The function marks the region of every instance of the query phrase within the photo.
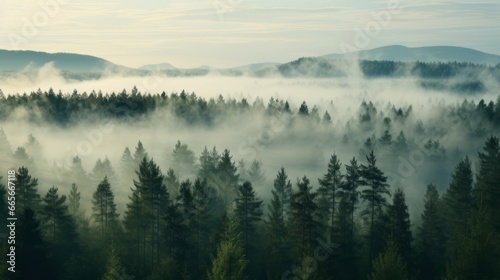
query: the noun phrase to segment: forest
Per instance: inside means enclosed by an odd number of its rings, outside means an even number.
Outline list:
[[[310,106],[304,101],[298,104],[272,97],[266,102],[258,97],[253,100],[220,97],[207,100],[191,92],[144,94],[135,87],[129,92],[56,92],[52,89],[21,94],[0,94],[0,126],[43,127],[47,133],[37,135],[27,132],[24,144],[5,130],[0,128],[0,219],[5,222],[14,204],[17,219],[15,273],[7,271],[10,248],[6,238],[1,238],[0,279],[148,279],[205,279],[210,280],[239,279],[500,279],[500,99],[443,103],[403,105],[362,100],[346,117],[334,102]],[[80,146],[56,160],[54,154],[65,148],[48,144],[69,136],[70,129],[87,131],[94,148],[86,154]],[[194,149],[175,125],[202,132],[193,137],[200,143]],[[104,152],[99,148],[105,137],[118,149],[122,153]],[[8,227],[0,227],[0,238],[9,236]],[[160,129],[166,134],[155,134],[154,149],[150,134]],[[223,135],[220,130],[237,130],[234,135]],[[128,146],[119,141],[125,137],[135,145]],[[93,142],[99,125],[101,141]],[[236,144],[226,144],[225,138],[235,138]],[[15,205],[8,197],[15,193]],[[107,120],[109,136],[102,121]],[[91,164],[91,153],[98,158]],[[9,175],[16,184],[13,190]]]

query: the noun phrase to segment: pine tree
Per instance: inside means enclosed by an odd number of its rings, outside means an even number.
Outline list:
[[[69,171],[67,175],[68,179],[69,182],[73,182],[78,185],[81,189],[87,189],[91,188],[92,185],[88,176],[84,169],[83,170],[81,158],[79,156],[75,156],[72,160],[71,166]]]
[[[391,240],[390,239],[384,251],[373,261],[373,271],[368,278],[370,280],[403,280],[408,279],[408,274],[406,266],[403,259],[398,251],[397,243]]]
[[[314,219],[317,208],[315,201],[316,193],[312,193],[312,187],[308,178],[304,176],[301,181],[297,181],[298,190],[292,194],[291,215],[290,225],[288,233],[292,247],[292,255],[296,261],[306,255],[310,254],[317,236],[317,223]]]
[[[375,254],[375,248],[374,246],[376,238],[380,238],[380,233],[375,233],[375,224],[378,219],[381,218],[385,210],[387,203],[385,196],[391,195],[388,189],[387,178],[384,174],[376,165],[376,159],[372,151],[369,156],[367,156],[368,165],[361,165],[360,173],[363,179],[363,184],[367,187],[361,191],[361,199],[365,201],[366,207],[361,213],[362,216],[368,219],[369,233],[368,241],[369,243],[369,260],[372,261]]]
[[[327,239],[331,242],[334,240],[335,232],[334,226],[335,222],[335,214],[337,210],[338,193],[343,183],[343,176],[340,171],[341,164],[337,157],[335,153],[331,157],[328,165],[327,172],[322,179],[318,179],[320,186],[318,192],[320,199],[322,199],[326,202],[320,206],[323,206],[318,209],[321,216],[326,218],[328,234],[327,235]]]
[[[61,227],[61,223],[65,222],[66,216],[67,207],[65,204],[66,198],[63,194],[60,198],[58,194],[58,189],[55,187],[51,187],[43,199],[43,209],[41,215],[44,222],[45,235],[49,237],[51,242],[55,242],[59,238],[58,234],[60,233],[59,228]]]
[[[195,159],[194,152],[188,148],[187,144],[183,144],[178,140],[172,154],[172,163],[173,169],[177,171],[177,173],[186,174],[188,175],[195,172],[194,167]]]
[[[13,279],[55,279],[48,258],[46,244],[42,237],[42,233],[39,222],[35,217],[34,211],[29,207],[25,207],[19,219],[20,223],[16,231],[17,232],[16,241],[16,271]]]
[[[145,244],[146,234],[145,230],[147,226],[147,222],[144,218],[145,213],[144,204],[144,199],[141,197],[138,189],[132,189],[132,195],[129,196],[130,202],[126,206],[127,208],[125,212],[124,225],[127,240],[131,247],[136,247],[132,250],[134,251],[133,264],[140,276],[144,274],[145,254]]]
[[[214,185],[218,188],[219,192],[223,197],[225,202],[226,207],[230,208],[237,195],[238,184],[239,176],[235,164],[232,160],[229,150],[225,149],[220,159],[219,163],[217,167],[217,176],[215,179]]]
[[[209,224],[212,219],[213,201],[215,198],[215,190],[209,186],[206,179],[202,180],[197,178],[193,186],[193,201],[194,209],[191,226],[193,233],[195,272],[195,277],[200,277],[200,271],[203,271],[202,267],[205,265],[204,260],[208,253],[208,248],[209,242],[205,237],[210,235],[210,229]]]
[[[145,157],[147,161],[149,158],[148,154],[145,149],[141,141],[139,141],[135,149],[133,156],[135,162],[135,166],[137,166],[142,162]]]
[[[280,201],[282,206],[282,210],[283,222],[284,224],[288,224],[291,214],[292,192],[292,185],[283,167],[281,167],[275,179],[273,185],[275,190],[273,190]]]
[[[76,217],[80,214],[80,204],[81,196],[77,186],[74,182],[71,187],[70,193],[68,197],[69,203],[69,207],[68,209],[70,214]]]
[[[212,152],[209,152],[206,146],[205,147],[199,159],[200,163],[200,166],[198,172],[198,176],[203,179],[207,179],[209,183],[211,182],[211,178],[215,176],[217,167],[220,157],[215,147],[213,148]]]
[[[38,179],[32,178],[27,167],[20,167],[16,173],[16,212],[23,213],[25,208],[29,207],[35,211],[40,211],[40,206],[41,198],[37,191]]]
[[[305,101],[304,100],[300,107],[298,112],[300,116],[306,117],[309,116],[309,112],[308,107]]]
[[[358,202],[360,193],[359,193],[358,189],[363,183],[362,178],[360,172],[360,167],[357,162],[355,158],[350,161],[350,165],[346,165],[346,172],[344,184],[340,186],[341,188],[340,193],[341,197],[346,197],[346,201],[349,205],[349,213],[351,217],[349,226],[350,230],[350,238],[352,243],[354,238],[355,220],[355,215],[356,205]]]
[[[405,195],[402,189],[398,188],[395,192],[393,196],[393,200],[391,204],[388,209],[389,223],[389,233],[391,237],[395,242],[401,256],[408,267],[412,266],[411,265],[412,247],[411,248],[412,240],[412,235],[410,227],[410,219],[407,205]]]
[[[272,274],[274,279],[279,279],[279,273],[281,272],[281,268],[280,264],[284,258],[285,252],[284,248],[286,232],[286,225],[284,221],[283,210],[283,205],[277,194],[275,190],[271,191],[273,196],[271,201],[268,205],[268,214],[265,220],[267,232],[269,237],[269,243],[271,247],[271,254],[273,263]]]
[[[424,210],[422,214],[422,223],[417,232],[417,267],[420,269],[418,273],[421,279],[441,279],[444,273],[445,259],[445,245],[446,241],[445,230],[445,224],[444,215],[442,207],[442,202],[439,196],[436,186],[429,184],[425,195],[424,204]]]
[[[329,275],[334,272],[337,279],[355,279],[357,271],[356,252],[356,245],[353,236],[353,231],[351,211],[351,204],[347,195],[341,195],[338,204],[338,212],[335,219],[336,236],[334,242],[338,245],[338,249],[331,253],[335,253],[334,258],[330,257],[327,261],[326,273]]]
[[[500,272],[500,239],[493,226],[493,220],[486,209],[479,209],[471,214],[470,223],[465,233],[460,232],[455,239],[454,248],[448,252],[449,261],[447,265],[447,279],[498,279]]]
[[[212,259],[212,265],[210,270],[207,275],[208,280],[238,280],[247,279],[245,272],[248,262],[245,258],[244,250],[241,244],[241,233],[239,230],[239,225],[236,217],[230,217],[225,225],[225,230],[218,245],[216,254]]]
[[[144,156],[139,166],[139,170],[135,172],[139,179],[134,180],[135,188],[130,202],[127,206],[127,210],[125,220],[126,229],[130,234],[129,236],[137,246],[138,250],[136,259],[140,261],[140,255],[142,254],[142,264],[139,264],[143,273],[149,268],[153,267],[155,263],[159,263],[160,259],[160,247],[161,239],[162,219],[169,201],[169,195],[165,185],[163,176],[160,169],[153,159],[149,160]],[[142,253],[139,251],[142,247]],[[149,259],[149,263],[145,262]]]
[[[287,250],[286,245],[286,241],[288,221],[290,214],[290,206],[292,190],[292,186],[283,167],[282,167],[278,173],[276,178],[274,181],[274,187],[272,191],[272,198],[268,206],[268,213],[265,220],[266,228],[269,238],[269,244],[271,248],[271,253],[273,264],[272,274],[274,279],[279,279],[279,274],[282,268],[281,265],[286,259]]]
[[[67,206],[65,203],[66,199],[65,195],[59,196],[57,187],[51,187],[43,199],[41,215],[40,215],[43,222],[44,235],[49,243],[50,247],[50,258],[55,267],[54,272],[58,275],[64,275],[69,267],[66,265],[68,260],[69,260],[79,254],[80,249],[77,240],[76,226],[73,218],[69,215]]]
[[[448,210],[448,215],[447,219],[453,234],[465,233],[467,230],[468,223],[472,209],[472,190],[473,176],[471,168],[471,164],[467,156],[456,167],[449,187],[447,191],[445,199]]]
[[[120,187],[127,188],[133,185],[133,181],[136,167],[136,163],[128,147],[126,147],[121,157],[118,172],[119,176],[118,177],[118,183]],[[117,193],[117,200],[126,199],[125,195],[121,195],[120,193]]]
[[[179,192],[180,184],[178,180],[177,176],[175,172],[172,168],[169,168],[164,178],[164,183],[166,186],[170,195],[175,198],[179,195]]]
[[[102,162],[101,159],[98,159],[91,173],[91,177],[93,185],[97,185],[98,184],[102,181],[104,177],[107,177],[107,180],[113,185],[117,185],[116,178],[116,174],[108,158],[106,157]]]
[[[134,159],[128,147],[127,146],[122,154],[120,161],[120,169],[122,176],[124,175],[133,174],[135,168]]]
[[[325,111],[325,112],[322,119],[322,124],[327,126],[332,124],[332,120],[330,114],[329,115],[328,111]]]
[[[13,161],[13,165],[14,167],[18,167],[25,166],[29,168],[34,169],[35,167],[33,160],[27,153],[25,148],[23,147],[18,147],[12,156]]]
[[[253,187],[261,187],[263,184],[265,180],[265,175],[263,170],[262,169],[262,164],[260,161],[254,160],[250,166],[250,167],[247,172],[246,180],[247,180],[251,183]]]
[[[403,131],[400,131],[400,132],[397,137],[395,142],[393,142],[393,147],[392,145],[393,150],[393,154],[397,155],[402,154],[406,154],[408,151],[408,143],[405,136]]]
[[[384,134],[379,140],[379,141],[382,145],[382,146],[386,147],[391,145],[392,143],[392,136],[388,130],[386,130],[385,129]]]
[[[476,208],[483,207],[487,213],[493,217],[500,217],[500,146],[498,137],[491,136],[487,140],[483,148],[483,152],[479,152],[479,170],[476,177],[477,179],[476,186],[473,193],[476,201]],[[500,234],[500,223],[499,219],[493,219],[495,230]]]
[[[107,258],[106,270],[102,278],[102,280],[132,280],[135,278],[126,274],[126,272],[120,261],[116,248],[114,244],[112,244]]]
[[[109,230],[113,230],[116,224],[118,216],[116,212],[116,205],[114,202],[114,196],[110,185],[106,176],[99,184],[96,190],[93,194],[92,203],[93,217],[100,228],[101,234],[103,237]]]
[[[181,183],[180,188],[180,193],[176,200],[177,204],[176,205],[182,218],[182,223],[177,229],[180,233],[177,240],[176,245],[177,249],[177,253],[175,257],[176,261],[182,266],[187,265],[188,260],[190,260],[193,252],[193,248],[191,240],[193,231],[191,227],[194,219],[195,213],[195,208],[193,195],[192,190],[192,184],[189,179]]]
[[[236,204],[235,215],[239,220],[241,228],[244,250],[245,254],[248,256],[249,254],[251,241],[255,240],[254,236],[256,228],[256,224],[260,221],[263,213],[261,207],[262,201],[257,198],[252,186],[250,182],[247,181],[238,187],[238,193],[236,199],[235,198]]]

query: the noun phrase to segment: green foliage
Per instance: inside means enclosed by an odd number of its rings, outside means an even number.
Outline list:
[[[260,221],[263,214],[261,204],[262,206],[263,201],[258,199],[252,186],[250,182],[247,181],[238,187],[238,194],[235,200],[236,204],[235,215],[238,218],[241,228],[244,250],[244,251],[247,256],[249,255],[250,247],[251,242],[255,240],[255,235],[256,227],[256,223]]]
[[[237,168],[232,160],[229,150],[225,149],[223,153],[220,158],[219,162],[216,169],[216,177],[208,181],[215,186],[223,197],[226,207],[231,208],[231,204],[234,202],[237,195],[238,187],[239,174],[237,172]],[[215,155],[211,158],[214,159]]]
[[[290,206],[292,191],[292,186],[283,167],[282,167],[278,173],[276,178],[274,181],[274,187],[272,191],[272,198],[268,206],[268,213],[265,222],[268,239],[268,243],[271,249],[272,262],[273,262],[271,271],[274,279],[278,279],[282,268],[283,263],[287,258],[288,249],[286,245],[286,240],[288,224],[288,218],[290,215]]]
[[[384,174],[376,165],[376,160],[373,151],[366,157],[369,165],[361,165],[360,174],[363,179],[363,184],[367,187],[361,191],[361,198],[365,203],[365,208],[360,214],[368,220],[369,232],[368,230],[369,253],[370,261],[372,260],[375,253],[374,243],[375,239],[380,238],[380,233],[376,232],[375,224],[382,216],[387,205],[386,195],[387,196],[391,195],[388,189],[387,178]]]
[[[500,214],[500,149],[499,138],[491,136],[486,141],[483,148],[483,152],[479,152],[479,172],[476,174],[477,178],[476,186],[473,193],[476,201],[476,207],[481,207],[493,218],[492,221],[496,231],[500,234]]]
[[[398,188],[395,192],[393,196],[393,200],[392,204],[388,207],[389,225],[389,234],[396,244],[403,259],[407,266],[411,266],[412,248],[412,233],[410,227],[411,226],[409,213],[405,195],[402,189]]]
[[[113,243],[110,248],[109,253],[107,259],[106,270],[104,274],[101,279],[104,280],[131,280],[135,278],[126,274],[125,270],[121,264],[119,257],[119,255]]]
[[[111,187],[106,176],[99,184],[96,190],[93,194],[92,200],[93,208],[92,207],[93,212],[92,216],[100,228],[100,231],[102,236],[110,230],[113,230],[116,225],[117,219],[119,215],[116,212],[116,205],[114,202],[114,195],[111,189]]]
[[[291,246],[292,246],[292,257],[296,260],[310,253],[315,243],[317,237],[318,225],[314,218],[317,210],[317,206],[315,200],[317,193],[312,193],[312,187],[308,178],[305,175],[297,184],[298,190],[292,194],[291,214],[290,227],[288,232]]]
[[[393,240],[389,240],[384,251],[378,255],[376,259],[374,259],[372,267],[373,267],[373,271],[368,278],[370,280],[403,280],[408,279],[408,274],[406,266],[403,259],[400,254],[398,248],[396,244]]]
[[[179,140],[176,144],[172,154],[173,169],[179,173],[184,174],[190,175],[194,169],[195,159],[194,152],[188,148],[187,144],[182,144]]]
[[[241,242],[241,233],[239,230],[239,225],[237,220],[235,217],[231,217],[226,221],[225,230],[217,247],[217,253],[212,259],[212,265],[210,270],[208,271],[207,276],[208,280],[239,280],[246,279],[245,270],[248,262],[245,258],[244,251]]]
[[[498,279],[500,272],[500,239],[498,234],[496,234],[490,218],[485,210],[481,209],[474,212],[470,220],[470,226],[465,234],[459,233],[455,247],[450,253],[450,260],[447,266],[447,273],[448,279],[479,279],[483,280],[490,279]]]
[[[38,179],[32,178],[27,167],[20,167],[16,173],[16,211],[22,214],[25,208],[29,207],[35,211],[39,211],[41,206],[40,205],[41,199],[38,193]]]
[[[318,215],[326,219],[327,230],[328,234],[326,234],[327,240],[331,242],[334,240],[335,230],[334,224],[335,222],[335,215],[337,211],[337,206],[338,196],[344,177],[341,173],[341,164],[335,153],[331,157],[328,164],[327,173],[322,176],[324,178],[318,179],[319,183],[318,195],[320,198],[320,203],[318,203]]]
[[[12,279],[17,279],[21,280],[26,279],[54,279],[54,271],[48,260],[47,244],[42,238],[42,233],[39,222],[35,217],[34,211],[31,208],[25,207],[19,219],[19,227],[15,230],[17,231],[16,240],[16,271]]]
[[[422,218],[422,224],[418,229],[416,238],[417,244],[416,248],[418,273],[421,279],[441,279],[444,271],[446,242],[445,221],[443,210],[443,203],[439,196],[439,194],[435,185],[429,184],[426,191],[424,202],[424,210],[421,216]]]
[[[445,200],[448,212],[447,219],[453,234],[463,233],[467,231],[468,223],[472,209],[473,202],[472,197],[472,189],[473,177],[470,160],[466,156],[456,167],[452,177],[452,181],[446,193]]]
[[[152,159],[148,161],[148,157],[144,156],[136,173],[138,179],[134,181],[135,188],[128,204],[124,222],[126,233],[130,241],[136,249],[135,260],[136,265],[140,267],[141,275],[151,270],[155,263],[159,263],[160,259],[160,245],[162,241],[161,230],[163,226],[163,216],[167,209],[169,198],[169,194],[163,182],[164,178],[159,167]]]

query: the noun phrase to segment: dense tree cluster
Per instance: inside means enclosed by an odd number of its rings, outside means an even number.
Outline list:
[[[190,94],[186,92],[168,94],[164,92],[158,94],[142,93],[135,87],[129,92],[125,90],[119,92],[106,93],[92,91],[80,93],[75,90],[71,93],[56,92],[52,89],[45,91],[39,90],[35,92],[9,95],[0,94],[0,121],[13,120],[17,118],[36,124],[49,123],[65,127],[86,122],[100,122],[104,119],[117,121],[138,122],[150,117],[153,113],[157,113],[164,117],[174,116],[183,121],[188,125],[198,125],[211,126],[228,117],[241,114],[262,115],[269,117],[297,115],[308,119],[316,125],[332,125],[332,114],[326,110],[321,114],[317,106],[309,108],[305,101],[297,109],[293,109],[288,101],[271,98],[266,106],[261,98],[256,98],[251,104],[244,98],[240,100],[231,98],[225,99],[221,96],[207,100],[198,96],[194,92]],[[500,127],[500,107],[499,102],[487,102],[482,99],[478,104],[465,100],[462,105],[444,111],[449,114],[456,115],[465,122],[473,122],[474,132],[479,134],[483,137],[490,125]],[[412,106],[405,108],[392,107],[380,120],[389,132],[391,127],[391,122],[403,122],[411,116]],[[369,124],[375,121],[380,113],[373,103],[363,101],[359,110],[359,118],[364,124]],[[33,138],[26,149],[35,148],[37,144]],[[176,153],[182,153],[183,145],[176,147]],[[17,156],[22,157],[25,151],[19,150]],[[178,164],[190,164],[191,159],[186,161]]]
[[[498,221],[500,198],[500,145],[498,137],[490,136],[479,153],[477,171],[473,172],[472,162],[467,156],[457,163],[448,188],[441,194],[433,184],[427,185],[421,223],[414,229],[410,217],[404,188],[389,185],[373,151],[342,165],[336,154],[332,155],[316,187],[306,174],[292,184],[284,167],[278,170],[272,186],[272,199],[264,201],[255,190],[253,183],[264,184],[260,161],[254,161],[249,169],[238,169],[229,150],[219,153],[215,147],[210,152],[206,147],[197,160],[186,144],[176,143],[173,155],[179,169],[191,169],[191,177],[179,182],[172,168],[164,173],[140,141],[132,154],[126,147],[114,184],[110,182],[111,162],[98,160],[99,167],[88,174],[81,168],[78,158],[69,171],[75,183],[69,186],[50,187],[46,194],[40,194],[38,186],[45,183],[33,177],[28,168],[22,166],[16,169],[16,209],[21,226],[17,237],[16,274],[9,273],[2,267],[3,279],[293,279],[419,279],[498,279],[500,264],[500,227]],[[113,193],[121,184],[131,188],[124,213],[118,213]],[[90,209],[83,209],[80,191],[83,182],[93,189]],[[0,187],[1,218],[7,214],[7,188],[3,183]],[[135,170],[130,181],[120,179],[128,169]],[[1,244],[1,253],[6,256],[6,244]],[[80,178],[94,176],[98,181]]]

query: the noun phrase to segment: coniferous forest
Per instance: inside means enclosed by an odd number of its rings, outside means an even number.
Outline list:
[[[14,123],[34,129],[20,137],[12,136],[13,128],[0,129],[0,220],[4,221],[15,211],[16,222],[15,273],[8,272],[10,247],[6,237],[1,242],[0,279],[108,279],[206,279],[210,280],[269,279],[398,279],[500,279],[500,100],[462,100],[455,103],[433,102],[426,105],[385,103],[367,99],[349,108],[347,117],[335,102],[320,104],[297,103],[273,97],[268,100],[222,97],[205,99],[191,92],[143,94],[136,87],[118,93],[42,91],[8,95],[0,92],[0,125],[5,126]],[[9,227],[0,227],[1,237],[10,236]],[[65,151],[64,141],[74,143]],[[9,197],[15,194],[15,204]]]

